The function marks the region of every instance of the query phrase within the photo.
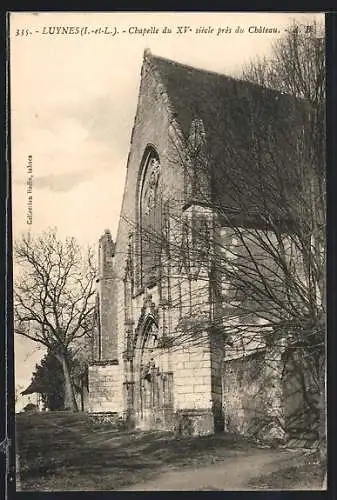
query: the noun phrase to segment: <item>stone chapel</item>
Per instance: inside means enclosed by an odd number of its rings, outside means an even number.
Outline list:
[[[257,171],[245,149],[251,137],[250,113],[256,113],[263,122],[285,127],[287,114],[278,103],[283,96],[258,86],[219,74],[191,67],[153,55],[146,49],[142,66],[137,110],[131,135],[125,188],[116,242],[107,229],[99,240],[99,274],[97,280],[97,327],[95,332],[94,359],[89,368],[89,412],[117,416],[126,420],[135,428],[172,430],[201,435],[223,430],[234,424],[238,430],[244,432],[248,416],[242,400],[242,392],[249,396],[254,384],[248,380],[243,390],[237,380],[235,363],[243,363],[247,373],[262,355],[257,375],[260,380],[264,375],[263,353],[252,350],[247,358],[239,349],[236,355],[225,350],[225,339],[218,325],[226,321],[225,288],[212,266],[217,252],[214,241],[226,239],[233,244],[225,217],[218,214],[218,204],[226,208],[229,218],[236,218],[243,227],[250,224],[261,202],[253,198],[258,179]],[[232,187],[225,190],[212,173],[224,170],[244,188],[236,193]],[[275,369],[273,401],[264,411],[272,411],[279,396],[278,392],[280,373]],[[243,192],[246,202],[246,214],[239,209],[238,198]],[[280,145],[288,154],[290,145]]]

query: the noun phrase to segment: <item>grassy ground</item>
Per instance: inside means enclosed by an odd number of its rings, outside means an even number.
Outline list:
[[[113,430],[110,424],[94,424],[86,414],[71,414],[63,412],[54,413],[17,414],[17,443],[20,460],[21,490],[58,491],[63,490],[114,490],[126,489],[140,483],[153,482],[160,490],[161,478],[173,473],[178,479],[185,470],[187,489],[190,482],[196,484],[194,479],[202,473],[211,480],[210,472],[220,468],[220,483],[220,487],[214,489],[226,489],[230,483],[221,485],[221,467],[226,466],[236,467],[239,472],[243,458],[249,464],[261,460],[262,464],[276,458],[279,462],[270,470],[263,467],[258,469],[258,474],[265,474],[252,480],[251,489],[259,488],[259,481],[262,488],[277,488],[277,480],[279,476],[273,476],[274,467],[286,469],[298,463],[298,456],[294,456],[294,463],[289,463],[289,459],[284,455],[276,456],[272,450],[261,450],[244,440],[225,434],[207,437],[177,439],[164,433],[154,432],[130,432]],[[288,489],[297,477],[287,472]],[[304,477],[310,482],[313,473],[311,469]],[[211,481],[206,489],[213,489]],[[243,471],[240,480],[245,477]]]
[[[249,481],[248,484],[252,489],[265,489],[282,490],[297,489],[320,490],[322,486],[322,481],[323,473],[318,465],[314,463],[310,464],[300,464],[296,466],[286,467],[280,471],[276,471],[269,474],[261,475]]]

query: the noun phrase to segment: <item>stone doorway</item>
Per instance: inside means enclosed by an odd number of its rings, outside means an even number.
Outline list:
[[[148,323],[147,327],[142,338],[139,356],[137,389],[135,395],[137,399],[137,427],[144,429],[160,429],[167,430],[172,427],[173,417],[173,373],[162,370],[162,362],[164,356],[162,350],[158,345],[158,329],[153,321]]]

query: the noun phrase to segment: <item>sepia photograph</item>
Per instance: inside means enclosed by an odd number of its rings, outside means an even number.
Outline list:
[[[326,215],[326,114],[325,13],[143,12],[13,12],[9,13],[13,288],[13,334],[15,369],[15,474],[17,491],[216,491],[327,490]]]

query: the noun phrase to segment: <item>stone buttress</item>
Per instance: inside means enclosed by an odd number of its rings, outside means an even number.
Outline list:
[[[110,231],[106,230],[104,234],[99,241],[99,253],[98,257],[99,265],[97,284],[96,309],[97,320],[94,335],[94,358],[89,367],[89,412],[94,413],[109,412],[120,413],[122,409],[122,402],[121,397],[122,393],[120,367],[118,360],[118,353],[116,319],[116,302],[114,260],[114,252],[115,246],[111,237]]]

